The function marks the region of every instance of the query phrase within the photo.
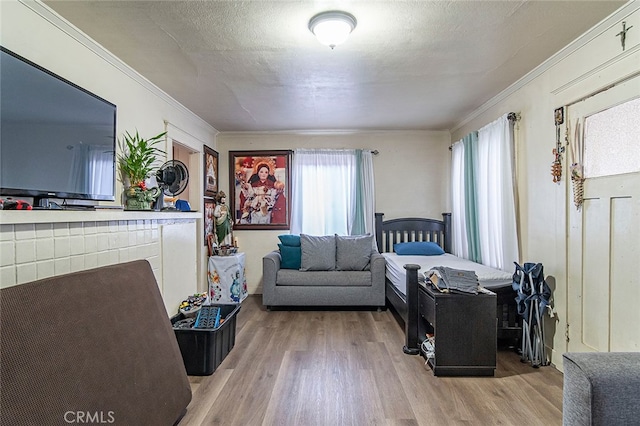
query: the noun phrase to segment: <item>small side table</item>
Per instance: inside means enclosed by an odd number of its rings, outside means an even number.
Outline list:
[[[208,303],[223,304],[228,304],[239,303],[247,297],[247,284],[245,276],[245,253],[238,253],[230,256],[210,256],[208,262],[207,278],[208,282]]]

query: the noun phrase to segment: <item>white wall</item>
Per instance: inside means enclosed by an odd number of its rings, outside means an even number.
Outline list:
[[[308,148],[330,148],[375,149],[380,152],[374,159],[374,167],[376,191],[376,211],[385,213],[385,219],[410,216],[440,218],[442,213],[448,211],[448,187],[450,156],[449,148],[450,136],[448,132],[433,132],[419,131],[407,132],[393,131],[379,132],[302,133],[221,133],[217,138],[220,157],[220,188],[229,195],[229,151],[244,150],[266,150]],[[237,230],[234,234],[242,251],[247,254],[246,271],[249,293],[262,293],[262,256],[277,248],[277,236],[290,231],[259,231]]]
[[[627,20],[627,26],[640,24],[640,2],[631,2],[540,66],[504,92],[497,96],[475,112],[452,132],[452,140],[456,140],[494,120],[503,114],[512,111],[521,113],[522,118],[518,125],[516,146],[517,154],[517,179],[520,212],[519,219],[521,246],[521,261],[542,262],[549,283],[554,291],[554,304],[558,318],[550,319],[546,325],[547,344],[553,348],[552,362],[561,369],[561,354],[566,351],[565,332],[567,320],[567,293],[566,224],[567,206],[572,204],[567,200],[569,163],[565,154],[562,180],[559,184],[553,183],[550,172],[553,159],[552,151],[556,143],[554,119],[554,110],[595,92],[624,77],[640,71],[640,34],[627,34],[626,51],[622,51],[620,40],[616,35],[622,30],[621,20]]]
[[[169,128],[174,133],[189,135],[189,140],[197,141],[200,150],[203,143],[215,149],[216,130],[107,51],[42,3],[29,1],[3,0],[0,4],[0,43],[8,49],[59,75],[117,105],[117,135],[137,129],[142,136],[153,136]],[[185,289],[185,296],[194,286],[204,290],[207,276],[203,273],[205,255],[202,232],[202,220],[198,220],[196,230],[190,238],[196,247],[197,283],[188,283]],[[202,174],[200,169],[193,172],[192,182],[197,182]],[[51,222],[58,222],[55,218],[56,212],[38,212],[44,215],[51,215]],[[198,204],[192,205],[192,209],[202,210],[202,197],[199,197]],[[171,138],[167,138],[165,152],[171,152]],[[118,182],[116,199],[120,200],[122,185]],[[91,212],[87,212],[86,222],[93,221]],[[118,201],[111,204],[122,204]]]

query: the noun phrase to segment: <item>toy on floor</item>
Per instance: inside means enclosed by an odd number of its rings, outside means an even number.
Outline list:
[[[207,293],[197,293],[191,296],[190,296],[181,303],[179,307],[179,312],[183,314],[186,317],[195,317],[203,304],[207,301]]]

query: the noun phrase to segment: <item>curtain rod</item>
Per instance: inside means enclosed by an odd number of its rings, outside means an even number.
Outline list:
[[[511,112],[507,114],[507,119],[512,123],[520,121],[521,117],[521,116],[520,112]],[[448,151],[452,151],[452,148],[453,144],[451,144],[448,149],[450,150]]]
[[[316,148],[318,149],[309,148],[309,150],[328,150],[326,151],[335,150],[353,150],[353,148],[348,148],[344,147],[346,148],[339,148],[335,149],[327,148]],[[362,151],[366,151],[370,152],[374,155],[378,155],[379,151],[376,149],[361,149]],[[304,150],[308,148],[298,148]],[[295,153],[296,149],[295,149],[291,151]]]

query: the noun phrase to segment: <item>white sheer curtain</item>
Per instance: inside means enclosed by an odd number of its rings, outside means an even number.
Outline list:
[[[371,152],[362,151],[361,162],[358,161],[358,152],[354,150],[312,149],[298,149],[294,151],[292,165],[292,205],[291,234],[329,235],[333,234],[350,235],[355,231],[361,233],[363,224],[366,232],[373,233],[374,219],[374,205],[373,196],[374,188]]]
[[[513,137],[510,123],[506,114],[497,120],[485,126],[478,131],[476,182],[477,214],[482,263],[492,267],[504,270],[512,269],[513,262],[519,261],[513,178]]]
[[[452,171],[451,175],[452,189],[452,254],[467,259],[469,258],[468,242],[466,225],[465,192],[464,181],[465,183],[464,145],[462,140],[452,145]]]
[[[505,271],[512,270],[514,262],[519,261],[515,207],[513,164],[513,135],[512,126],[506,115],[485,126],[477,132],[473,132],[452,146],[452,236],[453,254]]]
[[[362,207],[362,212],[364,216],[364,224],[365,226],[364,233],[373,234],[375,239],[375,188],[373,164],[373,153],[369,150],[362,150],[362,160],[360,182],[363,196],[361,201]]]

